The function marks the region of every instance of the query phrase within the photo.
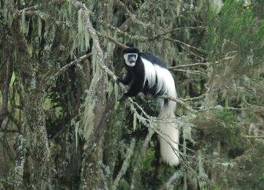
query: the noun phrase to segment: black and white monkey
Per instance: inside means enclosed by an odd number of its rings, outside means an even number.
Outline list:
[[[160,59],[153,55],[149,53],[144,53],[140,52],[137,48],[129,47],[123,50],[123,54],[127,71],[127,75],[118,81],[122,83],[129,86],[128,91],[123,95],[122,99],[129,97],[135,96],[141,92],[146,95],[150,95],[154,97],[164,96],[168,96],[173,98],[177,97],[174,80],[171,73],[166,67],[166,66]],[[162,161],[172,166],[175,166],[179,164],[179,151],[178,147],[179,139],[179,131],[175,123],[175,116],[174,112],[176,108],[176,102],[166,99],[161,98],[160,100],[159,127],[161,132],[166,139],[159,137],[160,143],[160,150]]]

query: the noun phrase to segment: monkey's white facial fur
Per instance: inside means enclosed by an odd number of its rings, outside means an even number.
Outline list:
[[[136,53],[128,53],[124,54],[124,56],[125,62],[128,67],[134,67],[136,65],[137,57],[138,59],[138,54]]]

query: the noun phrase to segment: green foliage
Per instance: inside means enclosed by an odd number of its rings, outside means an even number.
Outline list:
[[[206,140],[203,145],[208,146],[208,150],[214,150],[216,145],[219,143],[221,144],[221,148],[227,153],[224,157],[229,156],[231,157],[239,155],[245,150],[249,147],[249,143],[245,140],[243,136],[246,132],[246,128],[242,127],[235,113],[228,110],[217,110],[205,115],[200,115],[195,121],[197,126],[202,130],[202,134]],[[207,143],[209,140],[210,144]]]
[[[216,112],[216,120],[220,122],[218,126],[220,128],[218,134],[216,130],[216,135],[218,135],[221,142],[225,143],[226,146],[228,146],[228,149],[237,148],[238,148],[242,147],[244,143],[241,142],[242,134],[243,130],[241,128],[238,124],[238,122],[236,118],[236,116],[233,112],[226,110],[222,110],[224,111],[220,111]]]
[[[143,164],[143,170],[147,172],[150,172],[147,170],[151,169],[151,165],[153,161],[155,158],[155,150],[151,149],[149,149],[146,153],[146,154]]]
[[[260,64],[263,58],[263,54],[264,46],[263,42],[264,38],[264,32],[263,28],[264,26],[262,23],[258,23],[251,7],[247,8],[244,7],[242,1],[235,1],[229,0],[225,2],[225,3],[219,15],[209,14],[207,48],[209,55],[213,60],[217,60],[227,56],[238,55],[239,57],[239,61],[241,62],[240,67],[246,67]],[[252,56],[252,60],[250,59]]]
[[[225,109],[221,111],[216,111],[216,118],[220,120],[221,121],[222,121],[230,126],[233,126],[235,124],[236,118],[235,114],[232,111],[226,110]]]

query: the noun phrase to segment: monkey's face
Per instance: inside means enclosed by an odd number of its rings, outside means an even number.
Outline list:
[[[133,67],[137,64],[136,63],[138,57],[138,54],[136,53],[125,53],[124,56],[125,62],[128,67]]]

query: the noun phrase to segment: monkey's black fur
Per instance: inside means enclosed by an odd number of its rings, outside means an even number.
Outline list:
[[[131,97],[135,96],[139,93],[142,92],[146,95],[158,96],[159,95],[163,93],[161,92],[157,92],[156,85],[150,88],[147,80],[144,85],[145,72],[144,63],[143,63],[141,58],[143,58],[147,60],[153,64],[159,65],[160,67],[167,68],[165,63],[162,62],[159,58],[155,56],[150,53],[144,53],[140,52],[137,48],[129,47],[131,48],[128,48],[123,51],[123,55],[127,53],[137,53],[138,57],[136,63],[134,67],[129,66],[125,64],[127,72],[126,76],[124,78],[120,78],[117,80],[125,85],[130,85],[130,87],[128,91],[123,95],[122,99],[124,99],[127,97]],[[157,78],[156,76],[156,82],[154,83],[157,83]]]
[[[166,96],[176,98],[177,94],[173,77],[169,70],[167,69],[165,64],[161,60],[155,56],[149,53],[142,53],[137,49],[132,47],[124,50],[123,54],[127,71],[125,78],[118,80],[126,85],[129,85],[129,90],[123,95],[122,99],[125,99],[127,97],[136,96],[139,92],[143,92],[146,95],[150,95],[155,97],[162,96]],[[168,137],[168,139],[159,138],[160,142],[160,151],[162,160],[172,166],[175,166],[179,164],[179,156],[175,153],[179,151],[178,142],[179,144],[179,131],[177,127],[174,122],[175,118],[176,102],[169,100],[166,98],[159,98],[160,108],[159,115],[158,117],[160,121],[156,123],[160,126],[161,133]]]

